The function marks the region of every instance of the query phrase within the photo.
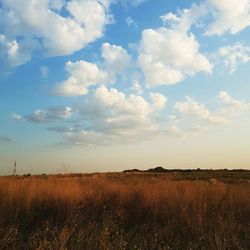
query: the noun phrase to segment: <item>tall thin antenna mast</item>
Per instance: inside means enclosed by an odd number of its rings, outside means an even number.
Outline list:
[[[14,164],[13,175],[14,177],[16,174],[16,168],[17,164],[15,160]]]

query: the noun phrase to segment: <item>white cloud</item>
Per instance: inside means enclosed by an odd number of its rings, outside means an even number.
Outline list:
[[[220,91],[219,95],[218,96],[219,100],[225,105],[225,107],[230,109],[230,111],[250,111],[250,103],[247,102],[243,100],[237,100],[232,98],[228,92],[224,91]],[[228,110],[225,111],[228,112]]]
[[[15,67],[25,63],[29,60],[31,56],[27,50],[26,46],[24,42],[20,44],[14,39],[15,40],[8,40],[5,35],[0,34],[0,61],[2,66],[4,65],[8,65],[8,67]]]
[[[115,112],[122,115],[126,114],[130,115],[131,114],[143,119],[147,117],[152,111],[150,105],[145,101],[143,97],[139,96],[131,95],[127,98],[124,93],[112,88],[110,90],[105,87],[106,86],[100,86],[95,92],[95,97],[97,102],[101,103],[104,107],[108,107],[113,109],[113,112]]]
[[[237,70],[238,64],[242,63],[246,63],[250,61],[250,47],[243,46],[243,45],[239,42],[232,46],[230,45],[223,47],[222,47],[218,50],[218,54],[224,61],[225,66],[230,69],[229,70],[230,74],[231,74]]]
[[[229,121],[223,116],[219,114],[213,113],[212,113],[207,109],[203,103],[200,103],[193,99],[194,98],[186,97],[186,100],[182,102],[176,102],[175,106],[173,107],[177,110],[183,115],[193,117],[203,121],[208,122],[212,124],[219,125],[224,125],[229,123]]]
[[[165,107],[166,99],[162,94],[155,93],[151,95],[150,101],[146,101],[143,97],[135,95],[127,95],[113,88],[109,89],[104,86],[101,86],[94,91],[93,94],[88,96],[83,103],[78,105],[78,111],[83,120],[83,122],[89,129],[84,129],[76,131],[72,131],[66,135],[66,139],[77,141],[77,143],[89,143],[89,136],[92,135],[96,144],[102,141],[109,141],[109,143],[115,141],[121,142],[138,140],[139,138],[144,140],[150,137],[157,135],[160,131],[159,127],[154,118],[155,114],[158,114]]]
[[[192,76],[199,72],[211,73],[213,66],[205,56],[199,52],[199,44],[194,35],[190,33],[183,32],[176,29],[168,29],[163,27],[157,30],[149,29],[142,31],[142,38],[140,48],[139,63],[145,76],[147,86],[166,85],[175,84],[183,80],[188,76]]]
[[[167,102],[167,98],[163,95],[159,93],[150,93],[150,98],[152,102],[153,107],[157,110],[163,110],[161,109],[165,108],[165,106]]]
[[[69,77],[69,78],[62,82],[56,85],[52,92],[53,94],[61,96],[75,96],[84,95],[88,93],[88,89],[85,85],[79,84],[79,83],[77,79],[73,77]]]
[[[131,90],[134,94],[139,95],[141,95],[143,93],[143,89],[141,84],[136,80],[133,80],[131,84]]]
[[[61,120],[70,118],[72,114],[72,109],[69,107],[52,107],[46,110],[41,110],[39,109],[28,115],[26,115],[25,114],[24,119],[31,122],[40,123],[44,123],[54,121],[59,121]]]
[[[61,144],[72,145],[86,145],[90,146],[98,144],[99,145],[101,145],[110,144],[111,140],[111,138],[104,135],[104,134],[97,132],[93,131],[81,130],[81,131],[74,132],[76,131],[68,132],[64,133],[63,136],[63,140],[61,143]]]
[[[105,64],[104,64],[108,71],[117,73],[121,73],[129,66],[131,59],[130,55],[129,55],[125,49],[120,46],[114,45],[112,45],[108,43],[104,43],[102,46],[102,57],[104,58],[105,62]]]
[[[178,10],[176,15],[171,12],[169,12],[164,15],[160,17],[163,22],[164,25],[168,25],[172,28],[179,31],[180,32],[188,32],[194,23],[197,27],[203,26],[203,24],[200,20],[203,16],[207,14],[207,8],[206,4],[202,4],[198,5],[193,3],[190,9],[186,9]]]
[[[94,85],[101,84],[114,83],[116,79],[116,74],[122,74],[130,64],[131,59],[127,51],[120,46],[112,45],[108,43],[104,43],[102,46],[102,57],[104,58],[104,62],[99,66],[96,64],[81,60],[73,63],[72,61],[67,62],[65,67],[67,72],[69,76],[66,80],[57,84],[52,92],[57,95],[66,96],[77,96],[84,95],[88,93],[88,87]]]
[[[74,18],[75,21],[82,27],[83,27],[84,33],[84,43],[86,44],[95,40],[103,35],[103,31],[104,25],[109,23],[113,20],[111,16],[106,14],[104,6],[98,1],[94,0],[82,0],[80,1],[71,1],[67,3],[67,8],[71,14]]]
[[[174,108],[181,114],[174,117],[174,122],[171,122],[172,126],[178,129],[185,134],[191,132],[199,131],[209,129],[209,125],[229,125],[238,122],[242,123],[246,116],[245,114],[250,111],[250,103],[244,100],[237,100],[231,97],[229,93],[225,91],[220,91],[217,98],[221,101],[220,105],[216,110],[212,112],[202,103],[197,102],[194,98],[186,97],[186,100],[181,102],[176,102]],[[240,116],[240,119],[236,120],[235,118]]]
[[[57,95],[68,96],[75,96],[84,95],[88,93],[88,87],[92,85],[100,84],[109,82],[109,77],[107,73],[99,68],[96,64],[91,63],[81,60],[74,63],[70,61],[66,63],[66,71],[68,72],[69,76],[66,80],[62,82],[57,84],[54,89],[53,93]]]
[[[168,24],[168,23],[173,24],[171,23],[176,23],[180,22],[180,17],[179,17],[175,14],[171,13],[173,12],[169,12],[165,14],[160,17],[163,22],[163,23]]]
[[[189,31],[194,25],[198,28],[206,28],[206,35],[222,34],[227,31],[233,34],[237,33],[241,30],[250,25],[250,0],[233,1],[221,0],[207,0],[197,4],[192,4],[191,8],[178,10],[176,14],[170,12],[161,16],[164,26],[158,29],[148,29],[143,31],[140,46],[140,53],[138,61],[141,68],[144,74],[147,86],[175,84],[183,80],[187,77],[192,76],[200,72],[211,73],[214,65],[207,59],[205,55],[200,52],[200,46],[194,34]],[[237,42],[234,46],[226,46],[220,49],[218,53],[232,74],[236,69],[238,64],[249,62],[249,48]]]
[[[48,56],[68,55],[83,48],[88,44],[103,36],[104,28],[106,24],[110,23],[110,16],[108,13],[108,7],[109,3],[107,0],[103,5],[103,1],[91,0],[56,1],[38,0],[31,1],[25,0],[3,0],[1,6],[1,13],[0,24],[2,28],[3,35],[0,35],[6,39],[4,50],[8,52],[4,52],[15,58],[9,63],[13,66],[17,66],[29,60],[34,49],[42,51]],[[68,12],[68,16],[63,16]],[[19,55],[24,53],[25,52],[24,56]]]
[[[250,25],[250,0],[230,0],[232,1],[226,0],[208,0],[208,2],[212,8],[212,12],[214,19],[209,25],[206,34],[209,35],[221,35],[228,30],[231,34],[235,34]]]
[[[186,9],[178,10],[176,14],[170,12],[160,17],[164,23],[171,26],[183,31],[187,31],[190,30],[191,26],[195,24],[198,27],[206,27],[205,35],[221,35],[226,32],[230,32],[231,34],[235,34],[242,30],[250,25],[250,0],[238,0],[240,1],[232,0],[205,0],[198,5],[193,3],[190,9]]]

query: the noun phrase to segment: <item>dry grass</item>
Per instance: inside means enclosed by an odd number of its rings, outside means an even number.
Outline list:
[[[119,174],[100,174],[77,176],[11,177],[0,177],[0,249],[114,249],[229,249],[250,249],[250,185],[249,181],[226,184],[215,179],[207,181],[174,180],[172,174],[144,174],[123,173]]]

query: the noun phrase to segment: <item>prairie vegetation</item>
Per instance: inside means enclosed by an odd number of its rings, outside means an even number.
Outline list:
[[[172,171],[167,173],[135,173],[131,172],[123,173],[61,175],[14,177],[0,177],[0,249],[106,249],[218,249],[250,249],[250,192],[249,171],[236,172],[226,171],[212,174],[198,173],[203,171],[179,172]]]

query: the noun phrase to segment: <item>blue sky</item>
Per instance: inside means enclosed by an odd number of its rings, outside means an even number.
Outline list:
[[[125,168],[146,168],[159,165],[172,168],[249,168],[250,160],[250,98],[249,72],[250,68],[250,0],[208,0],[194,1],[136,0],[132,1],[120,0],[76,0],[72,1],[54,0],[0,0],[0,7],[0,159],[0,174],[10,174],[14,163],[17,159],[19,173],[52,173],[68,171],[76,172],[119,171]]]

